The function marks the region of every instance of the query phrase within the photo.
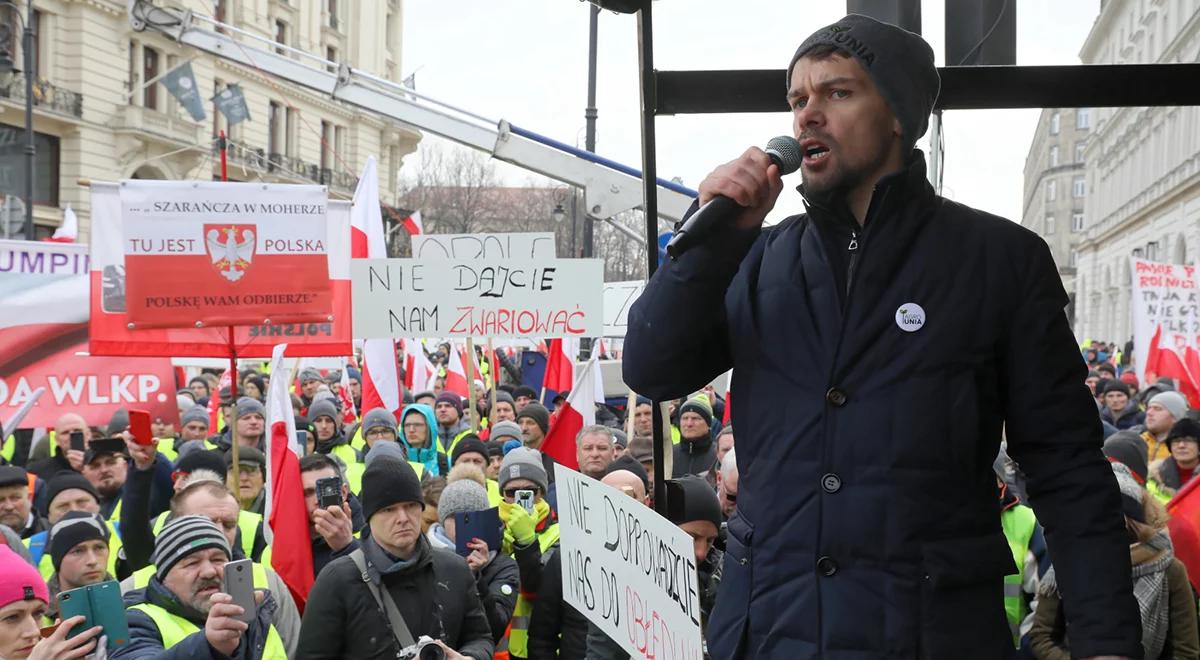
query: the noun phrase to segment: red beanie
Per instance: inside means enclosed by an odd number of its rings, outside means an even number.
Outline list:
[[[47,586],[36,569],[22,558],[6,545],[0,545],[0,608],[17,601],[38,599],[49,605],[49,598]]]
[[[1126,371],[1120,375],[1120,380],[1128,385],[1135,390],[1138,389],[1139,385],[1135,372],[1131,371]]]

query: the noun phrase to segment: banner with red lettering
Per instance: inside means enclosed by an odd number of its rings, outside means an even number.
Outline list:
[[[1194,266],[1146,261],[1132,257],[1133,288],[1131,301],[1134,331],[1135,361],[1141,382],[1146,383],[1164,375],[1176,380],[1178,390],[1187,397],[1192,408],[1200,408],[1200,295]]]
[[[87,356],[88,324],[88,247],[80,244],[18,241],[0,241],[0,300],[5,313],[0,316],[0,421],[7,422],[39,387],[46,390],[21,423],[24,428],[52,426],[57,418],[68,411],[81,414],[89,425],[105,426],[117,407],[149,410],[153,416],[176,421],[175,375],[169,359],[158,358],[119,359]]]
[[[133,180],[120,183],[126,292],[126,319],[136,328],[194,327],[328,321],[333,307],[329,280],[325,190],[321,186],[307,185]]]
[[[129,356],[224,357],[232,353],[226,327],[150,329],[131,330],[126,310],[127,282],[122,241],[124,236],[119,188],[115,183],[93,181],[90,188],[91,204],[91,243],[90,352],[94,355]],[[350,314],[350,205],[348,201],[330,200],[327,205],[327,224],[326,235],[328,284],[331,288],[332,321],[286,323],[275,321],[235,327],[233,347],[238,357],[269,358],[274,344],[288,342],[290,357],[309,357],[348,355],[352,353]],[[189,295],[195,288],[186,278],[172,295]],[[200,265],[212,272],[212,261]]]

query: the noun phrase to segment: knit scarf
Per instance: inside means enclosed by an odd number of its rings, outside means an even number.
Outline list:
[[[1164,648],[1169,626],[1169,592],[1167,571],[1173,559],[1173,550],[1167,529],[1159,530],[1149,541],[1131,546],[1131,557],[1134,563],[1132,571],[1134,594],[1139,606],[1142,623],[1142,640],[1146,659],[1151,660],[1158,659]]]

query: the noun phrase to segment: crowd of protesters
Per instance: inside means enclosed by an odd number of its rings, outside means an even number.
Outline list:
[[[132,442],[127,411],[116,410],[105,428],[90,428],[78,414],[64,411],[44,441],[16,448],[10,436],[0,471],[0,530],[10,547],[0,549],[0,657],[358,658],[399,657],[425,644],[437,645],[448,658],[625,658],[620,645],[565,602],[553,459],[539,451],[556,415],[530,387],[501,384],[494,399],[484,387],[474,412],[462,396],[448,391],[406,392],[399,417],[381,407],[362,411],[361,374],[347,366],[349,389],[342,397],[343,373],[303,369],[295,380],[295,425],[307,441],[299,469],[309,521],[309,539],[271,539],[263,521],[267,466],[264,401],[270,374],[243,371],[236,401],[209,373],[192,379],[179,394],[180,424],[155,421],[153,445]],[[1200,658],[1196,594],[1189,576],[1200,574],[1181,545],[1200,550],[1196,531],[1168,515],[1165,505],[1200,472],[1200,421],[1169,377],[1143,386],[1118,352],[1103,344],[1083,350],[1107,454],[1123,498],[1133,580],[1141,609],[1146,658]],[[664,436],[672,446],[669,478],[682,499],[671,520],[693,539],[703,624],[720,594],[726,526],[736,511],[739,476],[734,430],[723,398],[711,387],[664,405]],[[1054,566],[1024,487],[1022,470],[1001,450],[995,464],[999,522],[1012,550],[1014,572],[1005,579],[1004,606],[1018,658],[1072,658]],[[598,424],[584,428],[576,439],[578,471],[653,506],[653,403],[637,396],[631,405],[597,406]],[[100,628],[69,636],[83,618],[69,618],[44,637],[59,619],[58,594],[107,581],[119,581],[129,629],[128,643],[105,650]],[[311,543],[314,584],[302,608],[269,560],[294,542]],[[467,555],[458,554],[457,515],[497,508],[503,528],[498,548],[481,539],[466,540]],[[258,601],[249,613],[222,591],[225,564],[250,559]],[[318,482],[333,478],[340,486],[340,504],[319,504]],[[222,422],[210,428],[209,398],[222,419],[236,419],[236,434]],[[72,449],[67,439],[78,430],[88,439],[84,451]],[[235,438],[239,445],[236,481],[230,451]],[[517,502],[520,491],[532,491],[532,507]],[[343,411],[348,402],[359,412],[349,424]]]

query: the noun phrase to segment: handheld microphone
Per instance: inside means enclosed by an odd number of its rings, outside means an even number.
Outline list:
[[[667,244],[666,250],[671,259],[676,259],[693,246],[702,242],[717,228],[727,223],[744,208],[730,198],[718,195],[697,210],[682,226]],[[799,142],[790,136],[778,136],[770,140],[764,150],[783,175],[789,174],[797,170],[802,163],[803,155]]]

